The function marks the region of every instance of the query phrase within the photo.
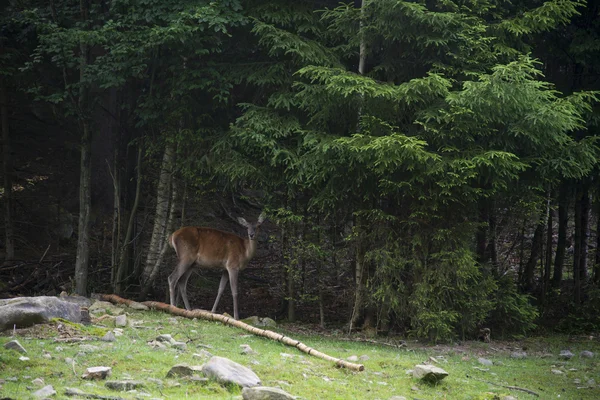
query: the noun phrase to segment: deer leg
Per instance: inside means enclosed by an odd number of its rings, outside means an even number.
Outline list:
[[[216,311],[218,304],[220,300],[229,278],[228,272],[225,270],[222,275],[220,282],[217,296],[215,302],[211,311],[213,314]]]
[[[182,276],[186,274],[187,271],[189,271],[190,267],[193,262],[189,262],[185,260],[180,260],[176,267],[174,271],[169,275],[168,280],[170,295],[170,305],[176,306],[177,285]]]
[[[237,289],[238,277],[238,270],[234,268],[230,268],[228,271],[229,278],[231,291],[232,292],[234,312],[234,318],[239,321],[238,308],[238,293]]]
[[[193,268],[189,268],[180,279],[178,283],[178,293],[177,298],[181,297],[184,303],[186,310],[190,310],[192,309],[188,300],[187,293],[187,284],[190,277],[193,272]]]

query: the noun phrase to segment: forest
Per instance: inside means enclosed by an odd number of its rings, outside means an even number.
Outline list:
[[[476,338],[481,328],[490,328],[494,337],[522,337],[533,332],[591,333],[600,331],[600,106],[600,5],[594,0],[440,0],[272,1],[256,0],[9,0],[0,6],[0,101],[2,152],[0,296],[113,293],[132,299],[168,300],[167,278],[177,261],[168,241],[171,234],[181,226],[206,226],[245,235],[235,220],[240,216],[253,223],[263,211],[268,218],[259,233],[257,254],[240,276],[240,313],[243,318],[252,314],[372,335],[400,335],[436,341]],[[203,271],[189,279],[189,295],[192,306],[209,309],[217,292],[219,274]],[[219,312],[233,313],[230,293],[226,291]]]

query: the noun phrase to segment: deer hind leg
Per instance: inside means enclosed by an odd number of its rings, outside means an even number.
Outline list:
[[[190,269],[191,265],[193,264],[193,260],[189,260],[181,259],[178,263],[173,272],[169,275],[168,280],[170,295],[170,305],[176,306],[177,287],[180,280]]]
[[[189,268],[179,280],[177,287],[178,288],[177,293],[177,303],[180,296],[184,303],[186,310],[190,310],[192,309],[188,300],[187,293],[187,284],[190,277],[193,272],[193,268]]]
[[[211,311],[214,314],[216,310],[224,290],[229,279],[229,275],[227,271],[228,270],[224,270],[220,282],[217,296],[215,302]]]

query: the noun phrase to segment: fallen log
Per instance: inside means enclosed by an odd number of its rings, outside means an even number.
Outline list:
[[[247,331],[255,335],[265,337],[285,344],[289,346],[294,347],[305,353],[334,363],[337,367],[346,368],[355,371],[364,371],[364,365],[352,363],[345,360],[333,357],[318,351],[296,340],[281,334],[268,330],[261,329],[224,315],[212,313],[207,311],[198,309],[189,311],[161,302],[149,301],[141,302],[150,308],[160,310],[175,315],[191,319],[198,318],[213,321],[218,321],[226,325],[233,326]],[[113,294],[101,294],[97,296],[102,300],[111,302],[115,304],[124,304],[128,305],[136,302],[131,300],[125,299]]]

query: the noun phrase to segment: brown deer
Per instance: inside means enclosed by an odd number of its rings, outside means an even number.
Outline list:
[[[259,228],[265,219],[265,214],[261,213],[256,224],[251,224],[241,217],[236,220],[247,229],[248,238],[245,239],[237,235],[206,227],[183,227],[173,233],[169,239],[169,243],[176,253],[178,258],[178,263],[173,272],[168,278],[170,294],[170,304],[175,306],[178,299],[176,295],[180,294],[187,310],[191,309],[187,296],[187,282],[194,268],[205,269],[222,269],[223,273],[220,282],[217,296],[211,312],[215,312],[226,285],[229,280],[233,299],[234,318],[239,320],[237,297],[237,287],[239,271],[243,270],[254,255],[256,250]]]

